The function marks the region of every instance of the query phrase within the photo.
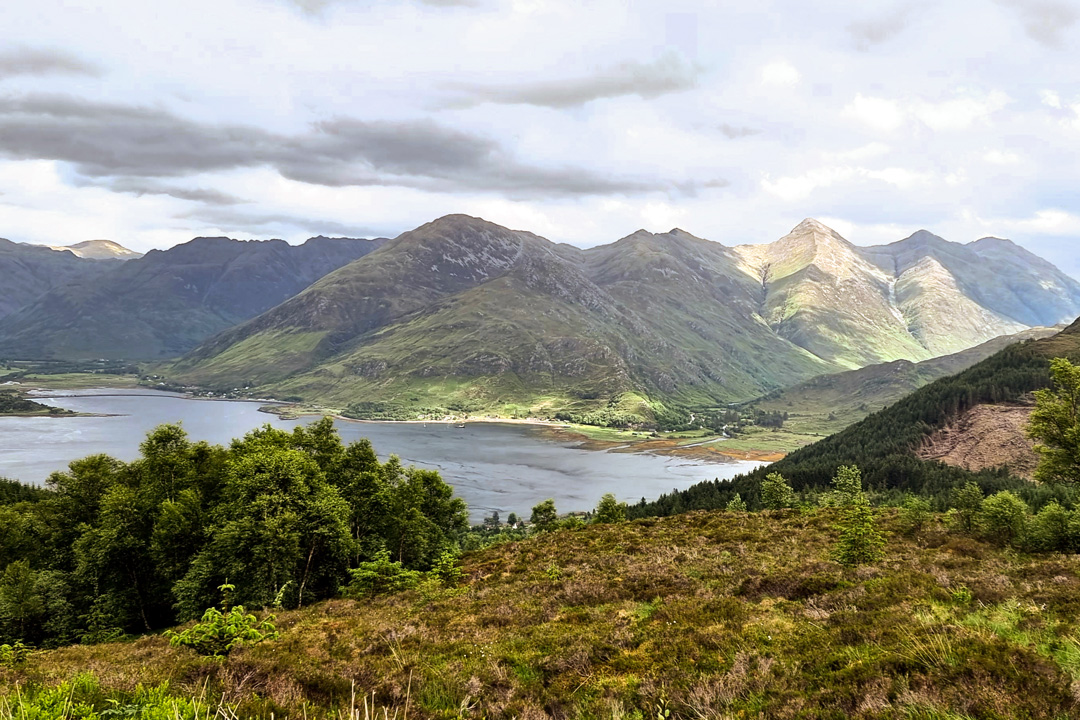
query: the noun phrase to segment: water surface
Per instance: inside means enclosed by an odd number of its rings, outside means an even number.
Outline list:
[[[437,470],[468,504],[474,522],[496,509],[504,519],[510,511],[527,516],[531,507],[545,498],[553,498],[560,512],[592,509],[602,495],[609,492],[630,503],[706,480],[731,477],[755,467],[760,463],[744,462],[716,463],[642,453],[619,453],[580,449],[572,442],[555,440],[537,426],[469,422],[464,429],[443,423],[394,423],[337,421],[336,426],[346,443],[367,436],[381,457],[398,454],[404,463]],[[43,403],[101,417],[0,417],[0,476],[42,484],[51,472],[64,469],[70,461],[95,453],[105,453],[129,462],[137,457],[139,443],[157,424],[180,422],[192,438],[222,445],[265,423],[287,429],[316,420],[312,418],[286,420],[259,411],[259,402],[193,399],[169,393],[110,389],[53,393],[36,398]]]

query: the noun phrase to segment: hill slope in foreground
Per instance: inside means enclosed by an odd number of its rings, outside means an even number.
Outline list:
[[[852,572],[828,560],[835,517],[824,511],[812,514],[703,513],[562,531],[465,555],[463,588],[430,592],[409,591],[369,601],[336,600],[278,616],[281,639],[234,652],[225,663],[209,661],[154,636],[127,643],[69,647],[34,655],[23,671],[0,671],[0,695],[25,681],[52,683],[92,670],[104,687],[132,691],[136,685],[169,682],[175,695],[221,694],[244,716],[345,717],[352,697],[366,697],[390,716],[504,718],[648,717],[695,718],[1074,718],[1080,693],[1080,606],[1080,557],[1060,555],[1029,557],[944,532],[932,525],[911,539],[892,533],[883,562]],[[892,515],[885,515],[885,528],[896,530]]]

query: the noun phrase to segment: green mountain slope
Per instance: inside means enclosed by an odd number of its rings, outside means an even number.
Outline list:
[[[508,402],[546,408],[596,404],[630,391],[687,402],[716,404],[829,370],[832,366],[776,336],[753,313],[756,285],[737,268],[723,247],[676,231],[660,237],[642,232],[599,250],[583,252],[561,247],[539,237],[464,216],[448,216],[398,237],[367,257],[328,276],[276,309],[212,339],[172,366],[168,373],[181,381],[219,387],[256,383],[263,390],[336,403],[371,400],[412,405],[460,403],[491,409]]]
[[[283,241],[244,242],[222,238],[199,238],[165,251],[155,251],[121,264],[111,261],[108,272],[58,287],[0,321],[0,355],[23,359],[152,359],[178,356],[212,335],[267,310],[303,289],[321,276],[373,250],[380,241],[318,237],[300,246],[291,246]],[[57,253],[75,259],[69,252]]]
[[[615,243],[581,250],[461,215],[445,217],[399,236],[369,255],[329,275],[279,307],[207,341],[165,371],[174,381],[220,389],[257,386],[257,391],[333,404],[372,402],[408,407],[465,406],[477,411],[501,412],[504,404],[522,405],[539,414],[619,403],[623,392],[684,405],[712,406],[739,401],[825,373],[898,359],[923,360],[1025,329],[1024,323],[982,306],[963,291],[966,285],[935,259],[935,250],[910,239],[886,248],[857,248],[815,220],[804,221],[783,239],[769,245],[728,248],[677,229],[660,235],[639,231]]]
[[[787,413],[790,420],[784,425],[794,431],[831,434],[859,421],[871,413],[894,403],[918,389],[940,378],[955,374],[995,354],[1010,345],[1028,340],[1051,337],[1062,330],[1059,328],[1033,328],[1014,335],[1003,336],[960,352],[915,363],[903,360],[869,366],[855,370],[820,376],[794,386],[771,393],[753,404],[763,411]]]
[[[775,464],[729,481],[706,482],[635,508],[641,514],[668,514],[685,510],[723,507],[736,491],[753,503],[757,500],[759,483],[767,472],[781,472],[797,488],[826,488],[839,465],[859,465],[870,488],[882,491],[909,491],[940,498],[959,483],[975,479],[986,490],[1011,488],[1037,507],[1060,495],[1066,504],[1072,503],[1071,491],[1034,485],[1001,469],[976,472],[919,458],[917,453],[930,436],[971,409],[981,405],[1015,402],[1027,393],[1050,385],[1049,367],[1050,359],[1063,356],[1080,363],[1080,319],[1061,332],[1046,338],[1014,344],[959,373],[928,384],[885,409],[875,413],[837,433],[794,452]]]

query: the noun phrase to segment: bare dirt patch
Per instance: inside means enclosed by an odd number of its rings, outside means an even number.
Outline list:
[[[920,458],[935,460],[974,471],[1004,466],[1017,475],[1031,480],[1038,460],[1033,448],[1033,442],[1024,433],[1034,407],[1027,404],[977,405],[944,428],[931,435],[917,453]]]

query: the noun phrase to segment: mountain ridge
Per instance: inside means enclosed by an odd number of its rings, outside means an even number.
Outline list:
[[[113,359],[148,360],[180,355],[212,335],[267,310],[295,294],[326,273],[376,248],[382,240],[328,239],[294,247],[282,240],[240,241],[222,237],[200,237],[165,250],[151,250],[145,256],[120,263],[110,262],[108,270],[100,275],[55,288],[17,312],[0,319],[0,354],[16,358],[41,359]]]
[[[728,247],[675,228],[664,234],[638,230],[614,242],[583,249],[558,245],[538,236],[460,214],[436,219],[387,242],[374,252],[339,269],[267,313],[222,332],[164,370],[178,382],[223,388],[256,383],[260,390],[343,405],[355,397],[414,406],[454,402],[493,410],[503,403],[524,404],[540,413],[561,406],[617,404],[620,393],[712,406],[745,399],[825,373],[896,359],[922,360],[960,350],[1028,327],[977,303],[937,255],[957,254],[953,242],[924,250],[909,238],[885,249],[857,247],[817,220],[806,219],[783,238],[767,245]],[[896,267],[898,250],[922,263],[905,276],[892,277],[881,264],[889,258]],[[1064,296],[1080,315],[1080,284],[1073,281]]]

